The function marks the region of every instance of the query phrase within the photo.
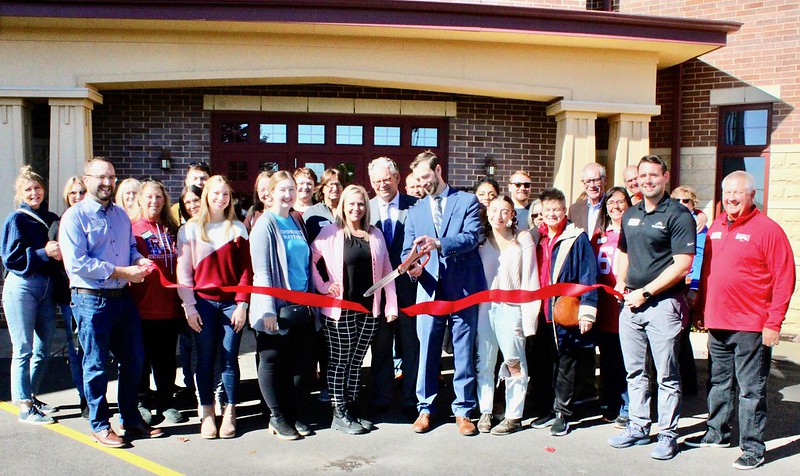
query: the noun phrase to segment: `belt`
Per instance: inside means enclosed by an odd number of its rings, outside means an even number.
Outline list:
[[[98,289],[78,288],[76,287],[71,290],[79,294],[84,294],[103,297],[110,298],[115,298],[122,297],[124,294],[125,288],[115,289]]]

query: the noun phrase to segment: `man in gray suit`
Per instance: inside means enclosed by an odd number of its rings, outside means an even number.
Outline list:
[[[419,343],[416,333],[416,318],[407,316],[400,311],[398,320],[388,323],[382,317],[378,320],[379,326],[372,343],[372,384],[374,409],[376,413],[382,413],[391,409],[393,398],[394,367],[393,362],[393,343],[397,348],[402,359],[403,385],[401,403],[405,414],[415,418],[417,401],[415,390],[419,353]],[[370,162],[368,169],[371,185],[376,195],[370,202],[370,215],[373,225],[383,232],[392,265],[396,269],[401,263],[407,209],[417,202],[416,198],[399,193],[400,174],[396,163],[388,157],[380,157]],[[406,273],[396,279],[395,284],[399,308],[416,304],[416,284]]]

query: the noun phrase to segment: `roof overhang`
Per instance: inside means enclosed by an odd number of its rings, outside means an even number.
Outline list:
[[[18,1],[6,0],[0,7],[0,26],[63,29],[67,28],[86,29],[90,20],[92,29],[121,29],[193,32],[216,31],[400,38],[521,44],[653,52],[658,55],[658,69],[664,69],[725,46],[728,34],[738,31],[742,24],[733,22],[633,15],[597,11],[510,7],[496,5],[408,1],[334,0],[86,0]]]

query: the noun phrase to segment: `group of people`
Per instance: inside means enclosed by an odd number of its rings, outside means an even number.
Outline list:
[[[533,178],[523,170],[510,174],[507,195],[493,178],[481,180],[470,194],[446,183],[439,158],[428,150],[415,157],[402,194],[400,169],[389,157],[376,158],[367,168],[374,198],[362,186],[345,183],[343,173],[329,168],[319,177],[310,169],[261,173],[254,182],[255,203],[242,222],[234,209],[233,189],[225,176],[211,176],[206,164],[191,164],[179,202],[173,207],[161,181],[125,179],[118,188],[114,164],[99,156],[86,163],[83,178],[72,177],[63,192],[68,209],[60,218],[46,209],[44,180],[26,167],[15,184],[19,208],[6,219],[1,252],[7,271],[2,300],[13,342],[12,397],[20,406],[20,422],[51,424],[53,408],[38,399],[58,304],[66,321],[72,375],[97,443],[118,448],[127,444],[111,427],[106,391],[110,353],[118,364],[120,428],[126,436],[153,438],[163,436],[141,409],[153,375],[156,411],[171,423],[186,420],[174,403],[178,342],[185,386],[196,391],[202,438],[235,437],[239,379],[238,346],[247,323],[256,335],[258,384],[269,412],[268,432],[289,441],[313,434],[308,421],[308,384],[319,365],[320,397],[332,404],[332,428],[346,434],[363,434],[375,428],[372,417],[400,406],[419,434],[434,429],[443,345],[451,346],[454,364],[452,412],[461,435],[508,435],[521,429],[527,400],[533,427],[561,437],[568,433],[579,392],[595,392],[595,346],[600,350],[600,401],[604,420],[623,430],[608,443],[618,449],[650,442],[650,380],[658,382],[658,434],[651,457],[668,460],[676,455],[682,384],[680,354],[690,316],[709,330],[710,375],[708,432],[685,443],[690,446],[729,446],[733,375],[740,384],[741,456],[733,465],[745,470],[763,463],[766,386],[771,346],[775,346],[794,286],[793,256],[784,232],[754,206],[754,178],[745,172],[734,172],[723,180],[723,212],[709,228],[691,187],[678,187],[668,196],[669,171],[663,159],[650,155],[624,171],[625,184],[606,189],[606,170],[593,162],[581,172],[585,193],[569,207],[563,192],[549,187],[533,199]],[[403,308],[433,301],[455,301],[487,289],[533,291],[558,283],[588,286],[601,283],[620,294],[592,289],[576,298],[553,296],[529,302],[486,302],[450,313],[406,315]],[[361,367],[372,347],[371,403],[361,403]],[[504,381],[504,415],[498,423],[494,418],[496,381]],[[319,306],[298,305],[298,293],[325,297]],[[393,393],[396,358],[403,374],[399,403]],[[394,270],[402,271],[393,281],[378,283]],[[270,288],[270,292],[249,292],[249,286]]]

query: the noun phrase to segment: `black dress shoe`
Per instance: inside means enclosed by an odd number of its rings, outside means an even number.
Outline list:
[[[159,428],[155,428],[145,424],[140,425],[133,425],[126,428],[121,425],[120,428],[124,433],[125,437],[144,438],[159,438],[165,436],[165,433]]]

